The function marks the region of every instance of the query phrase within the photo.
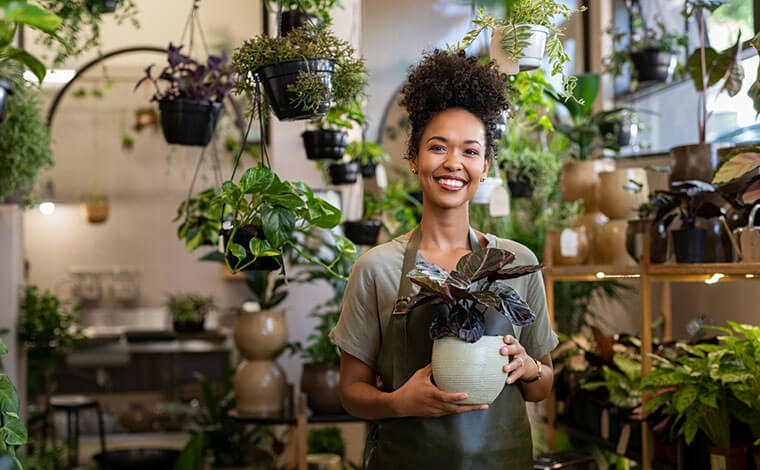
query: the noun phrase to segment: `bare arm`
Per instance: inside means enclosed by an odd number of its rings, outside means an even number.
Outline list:
[[[430,417],[487,409],[488,405],[459,405],[452,402],[464,399],[468,396],[464,393],[451,394],[441,391],[431,381],[432,369],[431,365],[418,370],[401,388],[391,393],[381,391],[376,386],[376,378],[373,370],[360,360],[345,352],[341,352],[340,383],[341,400],[344,408],[352,415],[369,420],[378,420],[411,416]]]
[[[520,386],[523,396],[526,401],[537,402],[542,401],[548,397],[552,389],[554,376],[552,360],[550,354],[547,354],[538,359],[541,364],[541,378],[533,382],[518,382],[520,378],[527,380],[532,379],[538,375],[539,371],[535,360],[528,356],[523,346],[511,334],[504,337],[505,346],[501,348],[501,355],[512,355],[512,359],[508,365],[504,366],[504,370],[509,373],[506,383],[511,384],[517,382]]]

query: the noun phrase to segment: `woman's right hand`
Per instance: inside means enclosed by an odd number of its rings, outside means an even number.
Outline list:
[[[453,403],[467,398],[467,393],[448,393],[441,390],[432,383],[432,363],[416,371],[412,377],[396,391],[392,393],[394,400],[395,407],[400,417],[412,416],[417,417],[438,417],[451,414],[456,414],[488,409],[488,405],[462,405]]]

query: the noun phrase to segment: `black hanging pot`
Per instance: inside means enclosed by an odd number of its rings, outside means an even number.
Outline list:
[[[639,82],[654,81],[662,82],[667,80],[672,72],[671,67],[671,63],[675,58],[672,53],[661,51],[655,48],[649,48],[642,51],[631,53],[632,62]]]
[[[703,263],[705,251],[706,229],[694,228],[688,229],[672,230],[671,233],[677,263]]]
[[[534,189],[534,185],[525,177],[519,177],[515,180],[508,180],[507,182],[509,189],[511,197],[516,198],[528,198],[532,197]]]
[[[359,171],[360,173],[360,166],[358,162],[354,161],[338,163],[329,165],[329,174],[333,185],[337,185],[352,184],[357,182]]]
[[[7,106],[9,100],[9,96],[13,94],[13,91],[11,87],[9,82],[4,78],[0,77],[0,123],[2,123],[5,117]]]
[[[233,239],[234,243],[241,245],[246,251],[247,255],[243,260],[239,261],[231,252],[227,252],[226,257],[227,263],[233,268],[237,265],[243,266],[249,263],[254,259],[252,254],[250,254],[249,247],[250,241],[254,238],[265,239],[263,228],[251,225],[240,227],[236,232]],[[274,271],[280,268],[279,256],[277,257],[260,257],[254,262],[245,268],[244,271]],[[226,250],[227,245],[232,229],[223,229],[219,232],[222,239],[222,247]]]
[[[200,320],[196,321],[181,321],[173,320],[172,324],[173,326],[173,330],[177,333],[199,333],[204,331],[205,315],[201,314],[200,316]]]
[[[607,138],[609,137],[613,138],[617,145],[621,147],[629,145],[631,140],[631,121],[628,119],[622,119],[599,124],[599,129],[602,137]]]
[[[329,108],[329,97],[317,108],[316,112],[310,109],[304,109],[296,104],[297,98],[295,92],[289,90],[290,86],[296,83],[301,73],[317,74],[326,83],[330,91],[332,90],[332,76],[334,69],[334,61],[330,58],[313,58],[311,59],[297,59],[284,61],[267,65],[259,68],[256,72],[262,84],[268,100],[278,119],[284,121],[311,119],[324,116]]]
[[[281,33],[283,37],[288,35],[293,29],[309,24],[319,25],[318,16],[306,14],[298,10],[288,10],[282,12],[281,21]]]
[[[361,168],[361,173],[364,178],[374,178],[376,174],[377,163],[371,159],[365,164],[360,164]]]
[[[359,220],[357,221],[347,221],[343,223],[344,232],[346,237],[354,243],[358,245],[365,245],[369,246],[376,245],[381,227],[381,222],[373,220]]]
[[[96,461],[98,470],[160,470],[173,469],[180,454],[180,450],[153,448],[137,448],[131,449],[110,450],[96,454],[92,457]]]
[[[166,99],[159,101],[162,128],[166,141],[170,144],[175,144],[191,146],[206,146],[210,141],[213,135],[218,117],[222,107],[221,103],[205,101],[198,101],[179,99],[170,100]]]
[[[344,131],[328,130],[316,130],[312,131],[304,131],[301,135],[308,160],[341,160],[345,152],[346,142],[348,134]]]

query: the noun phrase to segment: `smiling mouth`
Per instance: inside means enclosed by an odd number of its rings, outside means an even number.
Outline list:
[[[448,177],[436,177],[435,180],[439,186],[448,191],[458,191],[464,188],[467,184],[467,182],[461,179]]]

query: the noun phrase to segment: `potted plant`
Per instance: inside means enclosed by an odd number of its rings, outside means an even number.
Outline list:
[[[23,422],[19,416],[19,399],[17,391],[15,387],[8,376],[0,373],[0,411],[0,416],[2,416],[0,427],[2,437],[0,439],[0,467],[8,469],[18,468],[23,469],[21,463],[16,456],[16,448],[27,443],[27,430]],[[4,342],[0,339],[0,355],[4,355],[8,353],[8,349]]]
[[[168,143],[195,146],[205,146],[210,142],[215,130],[216,122],[223,105],[223,101],[228,95],[235,83],[232,67],[228,64],[225,52],[220,56],[209,56],[205,65],[198,62],[180,52],[183,46],[175,46],[170,42],[167,52],[168,65],[161,72],[157,79],[152,78],[152,65],[146,69],[146,75],[137,82],[135,89],[139,88],[146,81],[151,82],[156,89],[151,101],[158,101],[161,117],[162,130]],[[166,88],[162,90],[159,86],[160,81],[166,82]]]
[[[222,211],[224,211],[224,219],[231,218],[233,208],[228,206],[223,207],[212,204],[216,194],[215,188],[209,188],[200,192],[196,197],[192,197],[181,203],[177,210],[177,215],[173,221],[183,220],[179,226],[177,233],[178,238],[185,241],[188,253],[201,246],[218,246],[219,234],[223,217]]]
[[[283,274],[285,270],[282,260],[283,254],[291,249],[321,266],[334,275],[341,276],[332,269],[334,260],[324,263],[304,253],[303,247],[294,237],[295,232],[306,233],[314,227],[329,229],[336,226],[341,220],[341,211],[315,195],[306,184],[283,181],[270,169],[260,165],[247,169],[238,182],[227,181],[223,184],[221,195],[215,195],[211,202],[213,208],[229,206],[233,209],[233,218],[222,226],[222,245],[226,265],[232,273],[253,268],[275,269],[281,265]],[[351,242],[343,237],[336,236],[338,259],[356,251]]]
[[[552,264],[559,265],[578,265],[587,262],[591,249],[591,244],[589,230],[585,225],[575,225],[575,221],[583,210],[583,204],[579,201],[571,203],[551,199],[545,206],[543,211],[539,216],[538,222],[546,231],[546,239],[551,244]]]
[[[422,304],[432,302],[445,304],[448,308],[444,314],[435,318],[430,327],[430,335],[433,340],[432,367],[437,386],[448,393],[467,393],[469,398],[457,403],[468,404],[490,404],[500,393],[506,382],[506,374],[501,367],[504,359],[491,355],[503,342],[502,336],[484,336],[485,328],[484,312],[490,307],[494,308],[515,325],[523,326],[532,322],[535,316],[529,307],[511,287],[500,281],[519,277],[541,270],[543,265],[518,266],[512,265],[515,256],[507,250],[488,248],[481,251],[470,253],[459,259],[455,270],[450,273],[436,265],[421,262],[407,275],[412,282],[420,286],[420,292],[411,298],[406,307],[408,311]],[[486,367],[472,368],[473,363],[490,365]]]
[[[573,87],[573,78],[566,75],[563,70],[565,64],[571,60],[563,48],[561,40],[564,28],[555,24],[554,20],[558,15],[566,20],[574,13],[582,11],[586,8],[572,9],[555,0],[518,0],[509,2],[504,19],[498,19],[485,14],[482,8],[473,22],[475,26],[461,41],[448,49],[465,50],[484,29],[492,30],[491,49],[491,56],[503,72],[510,74],[538,68],[542,63],[545,51],[553,74],[562,76],[563,89],[569,97]]]
[[[46,74],[46,67],[38,58],[20,48],[12,47],[12,42],[20,27],[25,26],[43,32],[42,38],[51,41],[56,40],[60,41],[57,31],[63,20],[47,9],[29,3],[25,0],[11,2],[3,2],[0,11],[0,31],[4,31],[0,40],[0,74],[7,79],[17,75],[17,71],[4,67],[9,63],[14,63],[22,65],[32,71],[41,84]],[[48,1],[54,6],[60,2]],[[12,76],[8,77],[9,72]]]
[[[367,72],[363,58],[357,56],[355,51],[349,43],[336,37],[329,29],[308,25],[295,29],[284,38],[273,38],[263,34],[244,43],[234,54],[233,63],[241,79],[236,85],[237,90],[245,93],[254,100],[259,96],[259,83],[263,87],[268,105],[280,120],[312,119],[324,115],[331,104],[341,106],[357,99],[366,83]]]
[[[343,226],[347,238],[357,245],[374,246],[377,242],[380,230],[383,225],[381,220],[382,212],[382,200],[369,191],[365,190],[363,194],[363,214],[361,219],[356,221],[344,221]]]
[[[365,178],[374,178],[376,173],[376,168],[379,163],[390,161],[390,156],[383,147],[371,141],[365,140],[360,141],[353,141],[349,143],[346,149],[346,154],[354,161],[360,164],[362,177]]]
[[[206,297],[193,293],[176,293],[170,295],[167,301],[167,308],[172,318],[174,331],[178,333],[195,333],[204,331],[204,324],[207,313],[214,308],[214,303],[212,297]]]
[[[670,196],[662,194],[657,195],[652,194],[647,202],[641,204],[635,211],[637,218],[627,221],[626,238],[626,251],[639,264],[643,250],[643,234],[650,234],[650,262],[655,263],[664,263],[667,258],[667,245],[668,235],[667,228],[675,214],[668,220],[668,213],[675,208],[676,204]]]
[[[85,193],[80,196],[82,214],[86,221],[90,223],[96,224],[105,222],[109,214],[109,207],[108,198],[106,195],[97,193]]]
[[[328,172],[331,184],[334,185],[347,185],[356,183],[361,170],[359,162],[355,161],[344,161],[328,165]]]
[[[9,96],[5,119],[0,127],[0,203],[26,203],[39,171],[52,165],[52,153],[50,147],[49,130],[42,118],[40,109],[39,92],[37,88],[25,85],[20,73],[13,73],[11,79],[14,85],[14,94]],[[0,64],[0,74],[10,67]]]
[[[496,158],[499,168],[505,172],[511,197],[516,198],[531,198],[537,188],[539,197],[546,197],[556,183],[560,165],[555,153],[545,151],[539,146],[530,145],[525,138],[519,136],[524,132],[524,128],[516,119],[509,123],[507,137],[500,141],[499,151]]]
[[[330,25],[331,21],[330,10],[336,7],[344,8],[340,0],[284,0],[282,4],[281,34],[284,36],[288,35],[293,29],[309,24]],[[277,11],[277,1],[273,0],[268,0],[267,5],[271,11]]]
[[[301,134],[308,160],[341,160],[345,152],[348,132],[356,124],[360,126],[367,120],[361,110],[361,103],[353,101],[341,106],[332,106],[324,117],[314,119],[310,122],[317,129],[305,131]]]
[[[743,205],[751,205],[760,199],[760,172],[757,171],[760,166],[760,145],[752,145],[754,146],[736,149],[732,151],[720,161],[711,178],[713,184],[723,185],[735,182],[740,181],[742,186],[738,194],[739,200]]]

